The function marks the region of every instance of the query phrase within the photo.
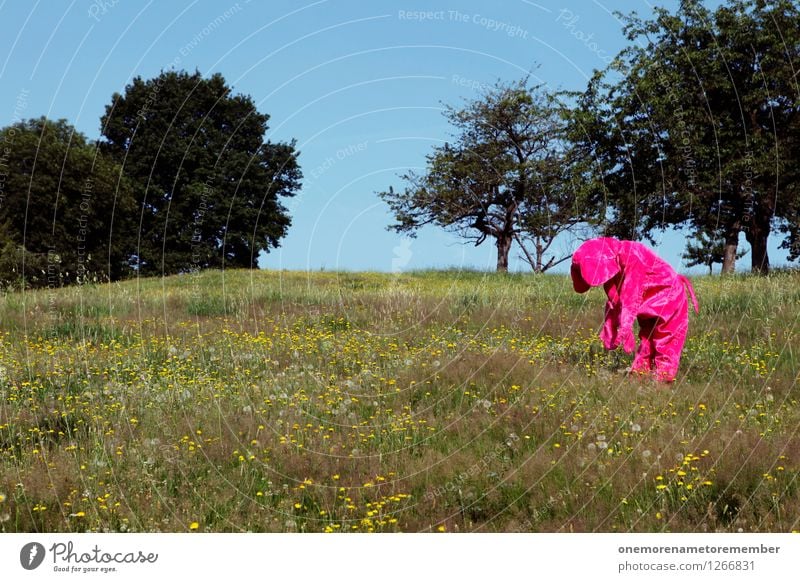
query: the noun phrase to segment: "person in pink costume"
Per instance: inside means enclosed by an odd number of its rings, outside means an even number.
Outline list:
[[[675,379],[688,329],[688,305],[685,288],[689,290],[696,314],[699,310],[692,285],[687,278],[676,273],[670,265],[641,243],[604,237],[585,241],[572,256],[571,274],[574,290],[583,294],[591,287],[603,285],[608,298],[605,309],[605,320],[600,336],[606,350],[613,350],[621,344],[626,353],[632,353],[636,346],[633,330],[633,321],[638,319],[640,344],[631,367],[631,373],[652,374],[661,382],[671,382]]]

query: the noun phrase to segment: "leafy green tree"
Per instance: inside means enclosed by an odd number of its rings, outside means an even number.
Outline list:
[[[269,116],[258,112],[250,96],[235,95],[219,73],[205,80],[201,74],[169,71],[149,80],[136,77],[122,95],[115,93],[102,118],[102,134],[105,139],[105,149],[123,165],[125,175],[136,182],[138,233],[134,258],[137,270],[143,274],[165,274],[185,272],[211,267],[256,267],[259,253],[278,246],[290,224],[290,217],[280,198],[294,195],[300,186],[301,172],[297,163],[294,143],[273,143],[265,140]]]
[[[723,272],[733,272],[741,232],[750,245],[753,272],[768,273],[767,237],[775,231],[786,233],[783,246],[797,245],[800,186],[797,137],[800,126],[800,94],[797,89],[796,67],[800,59],[800,8],[792,1],[730,0],[712,12],[696,0],[683,0],[676,14],[657,7],[653,21],[625,15],[625,31],[632,45],[621,53],[605,73],[596,75],[580,101],[583,112],[575,128],[585,155],[594,162],[595,191],[603,190],[609,202],[606,214],[610,232],[632,238],[649,237],[653,229],[688,226],[697,233],[718,229],[724,240]]]
[[[585,212],[564,176],[565,145],[562,109],[553,96],[546,93],[541,86],[527,88],[527,79],[507,85],[499,84],[460,110],[448,106],[444,115],[457,131],[454,142],[435,147],[427,157],[426,173],[410,172],[400,177],[408,184],[403,191],[389,190],[378,194],[388,204],[398,223],[388,228],[412,235],[422,226],[433,225],[455,232],[478,245],[491,237],[497,249],[497,271],[508,271],[510,249],[516,241],[522,249],[526,260],[536,271],[544,271],[569,257],[548,253],[556,236],[580,223]],[[531,250],[525,245],[529,241],[533,243]]]
[[[693,239],[687,242],[686,249],[682,256],[687,262],[687,266],[691,267],[703,265],[709,268],[709,274],[713,274],[713,265],[723,263],[725,256],[725,240],[719,230],[714,230],[698,232]],[[736,257],[737,260],[743,257],[747,251],[738,251]]]
[[[76,282],[117,280],[131,271],[129,265],[133,202],[132,189],[126,180],[120,178],[120,168],[64,120],[51,121],[43,117],[24,121],[0,129],[0,278],[5,285],[23,283],[28,286],[57,286]]]

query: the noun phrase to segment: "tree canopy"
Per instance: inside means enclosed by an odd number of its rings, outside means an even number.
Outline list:
[[[426,173],[409,172],[401,177],[408,184],[402,192],[391,188],[379,194],[388,204],[397,222],[389,228],[411,234],[424,225],[435,225],[455,232],[478,245],[488,238],[493,238],[497,249],[497,271],[507,271],[510,251],[515,241],[522,247],[526,259],[535,270],[543,271],[568,258],[547,253],[558,234],[580,223],[585,212],[566,177],[564,125],[560,104],[540,86],[529,88],[525,79],[516,83],[497,85],[460,110],[448,105],[445,115],[457,132],[454,141],[437,147],[427,157]],[[526,238],[533,240],[532,250],[524,246]]]
[[[280,198],[293,196],[300,186],[301,174],[293,144],[265,141],[269,116],[258,112],[250,97],[234,94],[221,75],[216,74],[207,79],[198,73],[168,71],[148,80],[136,77],[122,94],[114,94],[101,120],[104,149],[123,166],[123,172],[135,185],[138,235],[133,248],[133,263],[140,274],[165,274],[185,272],[211,267],[257,267],[258,253],[277,247],[292,222]]]
[[[800,9],[792,1],[732,0],[712,12],[696,0],[683,0],[676,14],[657,7],[653,21],[622,15],[628,39],[632,42],[603,73],[596,74],[579,100],[579,110],[573,118],[573,134],[594,165],[594,190],[609,203],[601,210],[608,221],[606,232],[633,239],[649,237],[654,228],[689,227],[703,243],[692,254],[708,249],[711,259],[722,259],[724,273],[733,271],[740,232],[750,244],[753,272],[768,272],[767,238],[774,231],[786,234],[781,245],[790,249],[790,258],[800,257],[800,185],[798,137],[800,130],[800,98],[796,68],[800,58]],[[722,256],[713,253],[722,246]]]
[[[131,184],[120,176],[120,168],[64,120],[56,121],[39,118],[19,122],[0,130],[0,236],[2,243],[0,254],[0,278],[5,285],[23,283],[28,286],[54,286],[83,281],[106,281],[120,278],[130,271],[126,243],[133,233],[130,219],[134,205]]]

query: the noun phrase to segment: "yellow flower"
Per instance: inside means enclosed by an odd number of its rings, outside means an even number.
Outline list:
[[[194,531],[195,530],[199,529],[199,523],[195,521],[189,525],[189,529]]]
[[[5,494],[1,493],[0,494],[0,503],[1,503],[5,502],[7,498]]]
[[[657,512],[656,515],[656,519],[660,520],[663,517],[661,512]]]
[[[440,525],[439,527],[438,525],[437,531],[442,532],[446,532],[446,526],[444,525]]]

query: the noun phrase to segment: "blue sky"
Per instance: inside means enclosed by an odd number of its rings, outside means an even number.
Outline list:
[[[92,139],[98,137],[100,117],[114,92],[121,92],[134,76],[152,77],[171,68],[222,73],[235,91],[251,95],[261,111],[271,116],[268,140],[296,140],[304,175],[302,192],[287,202],[294,224],[281,246],[262,259],[262,267],[285,269],[367,270],[390,271],[444,267],[493,269],[497,255],[489,240],[478,249],[441,230],[426,228],[413,241],[386,229],[393,219],[376,193],[389,187],[402,188],[401,173],[423,169],[426,154],[451,134],[442,112],[444,103],[457,106],[478,97],[482,88],[499,80],[512,81],[532,72],[532,79],[555,89],[582,89],[594,69],[603,68],[626,44],[613,10],[650,14],[650,4],[642,0],[625,0],[605,3],[587,0],[478,2],[406,1],[381,3],[351,0],[287,1],[192,1],[74,0],[70,2],[0,2],[0,125],[21,117],[66,118]],[[681,271],[682,235],[666,234],[659,241],[658,252]],[[773,239],[770,253],[773,264],[785,262]],[[513,251],[512,269],[526,269]],[[561,250],[568,253],[576,244],[565,240]],[[672,9],[678,2],[662,2]],[[738,267],[747,268],[749,256]]]

